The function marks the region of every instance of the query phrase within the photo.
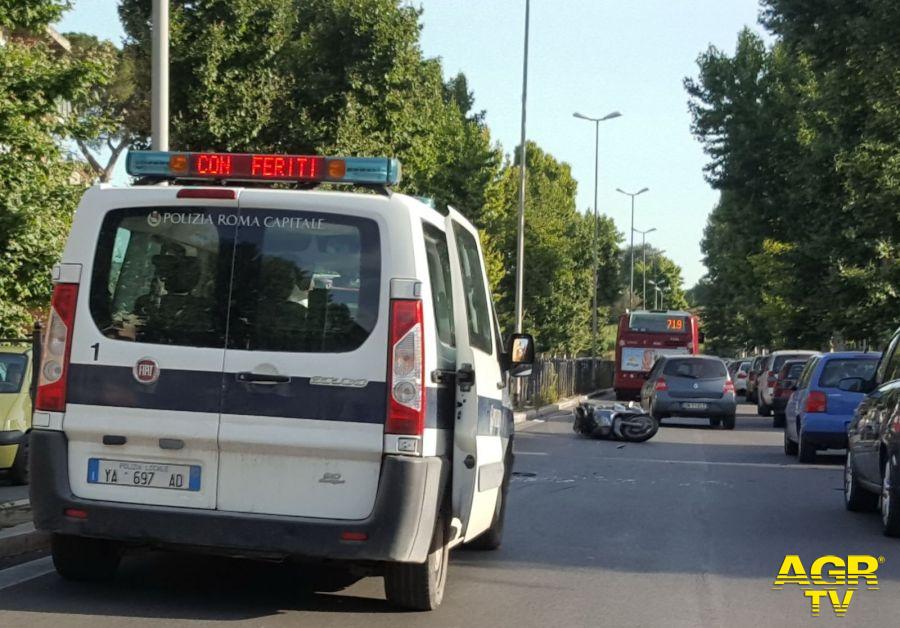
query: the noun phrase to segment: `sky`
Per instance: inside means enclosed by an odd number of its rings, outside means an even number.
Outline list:
[[[629,197],[616,193],[616,187],[632,193],[646,186],[650,190],[635,200],[635,229],[658,229],[647,235],[647,242],[662,250],[683,268],[686,288],[692,286],[704,273],[700,243],[708,214],[719,196],[702,177],[707,159],[691,131],[683,78],[697,75],[696,57],[711,45],[733,52],[739,30],[746,25],[758,31],[759,0],[531,0],[526,137],[571,166],[578,185],[577,206],[583,211],[593,206],[594,172],[594,124],[571,116],[576,111],[596,118],[617,110],[623,116],[600,124],[598,194],[600,213],[611,216],[627,239],[631,224]],[[484,110],[493,138],[509,153],[517,147],[520,137],[525,0],[411,0],[407,3],[424,8],[421,46],[426,57],[441,57],[447,78],[464,71],[474,94],[476,110]],[[119,43],[123,35],[114,0],[74,0],[72,9],[57,26],[58,30],[88,32]]]

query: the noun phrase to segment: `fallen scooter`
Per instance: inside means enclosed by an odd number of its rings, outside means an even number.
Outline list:
[[[643,442],[648,440],[656,434],[659,428],[659,421],[650,415],[645,413],[638,407],[616,403],[607,403],[588,400],[579,404],[575,409],[575,417],[573,428],[575,432],[584,436],[594,438],[632,442]]]

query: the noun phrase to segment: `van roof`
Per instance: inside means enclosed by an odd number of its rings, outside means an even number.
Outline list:
[[[235,185],[219,186],[211,182],[207,185],[170,185],[165,187],[156,185],[115,185],[107,183],[97,183],[89,189],[106,195],[119,194],[133,195],[156,194],[161,190],[173,191],[173,199],[181,189],[200,190],[204,189],[219,190],[235,190],[238,201],[244,192],[252,191],[254,194],[261,193],[275,197],[292,196],[307,198],[343,198],[357,207],[361,206],[376,210],[385,209],[393,202],[398,201],[409,209],[436,217],[446,215],[446,211],[442,212],[417,197],[395,192],[384,194],[368,192],[359,192],[315,189],[307,190],[273,188],[266,185]],[[197,199],[205,202],[212,199]]]

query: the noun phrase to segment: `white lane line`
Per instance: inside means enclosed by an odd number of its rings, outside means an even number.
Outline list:
[[[23,583],[45,575],[55,570],[50,556],[29,562],[17,565],[0,571],[0,590]]]
[[[518,451],[514,451],[515,455],[526,455],[543,456],[547,456],[548,454],[549,453],[543,452],[538,452]]]
[[[763,463],[751,462],[710,461],[692,460],[655,459],[649,458],[603,457],[591,456],[590,459],[599,459],[613,461],[640,462],[651,462],[671,464],[726,466],[792,469],[806,470],[821,469],[842,470],[842,467],[836,465],[794,464]]]

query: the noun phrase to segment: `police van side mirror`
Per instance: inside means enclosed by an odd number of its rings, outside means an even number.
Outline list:
[[[534,342],[533,338],[530,334],[516,333],[510,336],[508,344],[508,350],[504,356],[507,368],[511,376],[516,377],[524,377],[530,375],[534,361]]]

